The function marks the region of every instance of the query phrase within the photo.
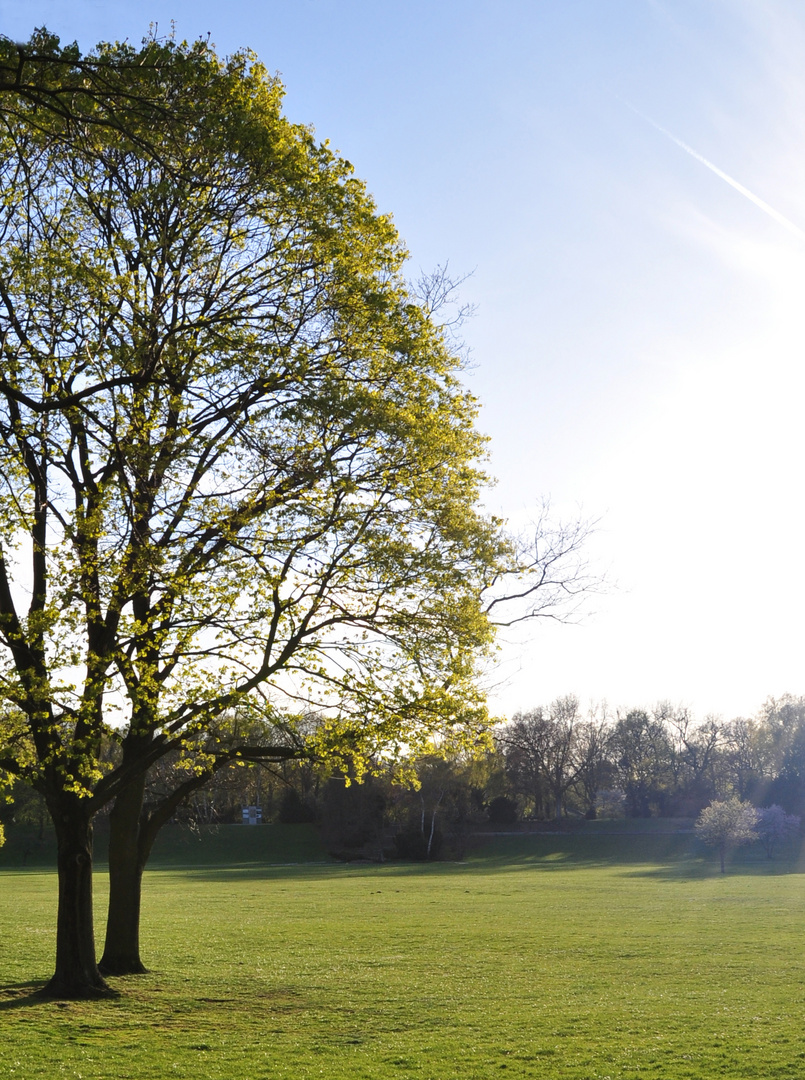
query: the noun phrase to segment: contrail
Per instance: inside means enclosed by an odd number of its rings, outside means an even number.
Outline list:
[[[657,130],[744,196],[788,231],[800,239],[805,241],[805,232],[758,196],[737,181],[669,131],[637,109],[627,101],[621,98],[623,102],[630,110]]]

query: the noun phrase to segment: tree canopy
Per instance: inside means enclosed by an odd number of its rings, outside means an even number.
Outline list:
[[[50,715],[90,727],[102,699],[130,709],[149,725],[157,698],[162,733],[177,732],[282,672],[289,695],[358,706],[350,711],[353,749],[384,734],[362,728],[379,682],[393,723],[432,714],[460,687],[465,702],[470,650],[490,640],[477,598],[502,545],[475,508],[482,441],[473,429],[475,406],[456,381],[456,361],[398,276],[404,255],[389,219],[380,216],[348,164],[280,116],[281,88],[245,53],[221,63],[208,46],[165,43],[157,65],[136,73],[154,97],[181,99],[185,130],[166,132],[159,164],[128,139],[76,124],[46,135],[18,120],[3,131],[0,284],[3,344],[2,419],[5,535],[23,546],[16,562],[6,549],[0,571],[3,628],[9,656],[6,695],[29,715],[29,699],[45,694]],[[136,53],[127,46],[109,46],[103,57],[131,72]],[[75,785],[93,784],[95,767],[75,762]],[[13,586],[27,576],[31,600],[23,612]],[[53,749],[65,742],[49,725]]]

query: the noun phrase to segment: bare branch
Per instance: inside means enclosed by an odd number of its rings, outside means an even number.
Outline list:
[[[492,577],[484,590],[484,609],[497,627],[509,627],[539,618],[547,618],[564,622],[574,621],[580,616],[589,596],[602,591],[607,585],[606,575],[594,570],[586,556],[589,538],[597,529],[599,521],[579,518],[569,522],[552,522],[550,502],[542,503],[537,520],[530,530],[511,541],[513,555],[510,565],[505,566]]]

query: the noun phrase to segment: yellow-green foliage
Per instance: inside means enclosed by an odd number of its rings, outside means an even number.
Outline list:
[[[188,744],[196,764],[213,752],[222,715],[262,691],[306,718],[304,730],[289,716],[282,729],[320,755],[360,771],[377,753],[413,752],[437,742],[471,746],[488,724],[475,666],[493,640],[480,593],[511,556],[497,526],[478,510],[485,442],[475,429],[476,404],[459,383],[461,363],[423,305],[410,295],[401,272],[406,253],[388,216],[380,215],[349,163],[281,114],[283,87],[246,50],[222,60],[209,43],[107,44],[85,58],[41,31],[18,72],[7,41],[0,53],[22,90],[0,100],[7,122],[0,132],[0,314],[4,328],[0,391],[0,580],[19,578],[32,599],[23,609],[12,590],[0,589],[0,659],[5,697],[24,715],[36,762],[15,762],[49,791],[100,806],[159,754]],[[125,775],[103,747],[129,731]]]

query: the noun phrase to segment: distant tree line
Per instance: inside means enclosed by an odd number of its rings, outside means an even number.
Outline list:
[[[478,752],[422,756],[401,772],[376,763],[375,772],[358,783],[311,758],[270,763],[235,763],[216,771],[206,784],[196,786],[174,810],[173,821],[190,827],[241,822],[243,806],[260,806],[264,824],[318,823],[330,851],[346,856],[426,858],[463,856],[473,831],[490,824],[501,828],[522,821],[557,821],[601,817],[696,817],[709,804],[736,799],[756,807],[776,807],[786,814],[805,816],[805,697],[770,698],[754,717],[725,721],[711,716],[697,722],[688,709],[662,702],[650,709],[610,710],[601,704],[583,711],[574,695],[516,714],[497,727],[492,742]],[[45,827],[47,816],[40,795],[18,781],[9,804],[0,809],[0,823]],[[158,806],[189,767],[186,759],[166,757],[149,772],[144,807]]]
[[[697,722],[689,710],[663,701],[653,708],[610,711],[602,705],[583,713],[575,696],[559,698],[550,705],[519,713],[497,730],[497,748],[504,761],[509,796],[515,800],[521,817],[541,819],[580,815],[591,818],[619,812],[629,817],[693,817],[714,800],[737,798],[757,806],[779,805],[794,815],[805,811],[805,697],[786,696],[769,699],[754,718],[725,721],[712,716]]]

